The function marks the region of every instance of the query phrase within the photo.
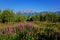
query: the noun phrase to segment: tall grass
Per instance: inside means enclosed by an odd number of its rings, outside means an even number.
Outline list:
[[[59,26],[59,23],[57,24],[56,23],[54,24],[54,23],[35,23],[35,24],[32,24],[32,23],[24,23],[24,24],[23,23],[17,24],[17,26],[14,27],[5,27],[5,28],[2,28],[0,29],[0,40],[58,40],[59,39],[60,40],[59,37],[60,34],[59,35],[60,32],[57,26]],[[38,24],[39,27],[36,27],[33,25]],[[42,26],[40,24],[42,24]],[[42,27],[43,25],[44,27]],[[45,25],[45,26],[44,25]]]

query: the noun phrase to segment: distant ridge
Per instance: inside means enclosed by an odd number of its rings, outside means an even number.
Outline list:
[[[26,10],[24,11],[19,11],[15,14],[20,15],[26,14],[24,15],[29,16],[33,16],[37,14],[43,14],[50,13],[54,13],[49,11],[38,12],[31,10]],[[60,11],[56,11],[56,14],[59,15],[60,15]]]
[[[55,12],[59,15],[60,15],[60,11]]]

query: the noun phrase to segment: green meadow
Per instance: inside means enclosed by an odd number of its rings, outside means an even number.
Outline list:
[[[51,13],[47,12],[45,13],[47,14],[41,14],[37,13],[36,15],[32,16],[27,16],[26,13],[22,14],[20,14],[22,13],[18,14],[10,10],[2,10],[4,11],[0,11],[0,40],[60,40],[60,15],[59,15],[54,12]]]

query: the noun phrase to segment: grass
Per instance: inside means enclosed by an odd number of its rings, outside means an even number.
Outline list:
[[[0,28],[10,27],[14,27],[19,26],[17,25],[21,23],[24,24],[29,23],[34,25],[36,27],[45,28],[50,26],[50,28],[55,28],[57,32],[58,30],[60,33],[60,22],[55,23],[49,22],[23,22],[25,23],[20,22],[18,23],[0,23]]]
[[[9,39],[9,40],[21,40],[22,39],[22,40],[46,40],[47,39],[48,40],[50,38],[51,40],[55,40],[56,37],[54,36],[57,31],[57,33],[60,33],[60,22],[57,22],[57,23],[52,23],[52,22],[24,22],[25,23],[19,22],[19,23],[11,23],[11,24],[10,23],[4,23],[4,24],[3,23],[0,23],[0,28],[3,28],[2,30],[0,29],[0,34],[1,36],[0,36],[0,40],[8,40]],[[32,24],[32,25],[28,25],[26,26],[26,25],[23,25],[28,23],[28,24]],[[7,27],[7,29],[3,27]],[[13,27],[13,28],[9,28],[9,27]],[[20,26],[18,26],[20,24]],[[22,26],[21,24],[23,24]],[[1,35],[1,33],[3,34]],[[38,38],[36,39],[36,38]],[[33,25],[34,25],[34,26]],[[32,26],[33,26],[33,27]],[[12,34],[11,34],[12,33]],[[6,34],[6,35],[5,34]],[[8,35],[7,35],[8,34]],[[53,37],[52,36],[53,36]],[[52,38],[51,38],[52,37]],[[48,39],[47,38],[48,38]]]
[[[51,25],[49,26],[54,26],[54,25],[58,27],[60,27],[60,22],[55,23],[49,22],[23,22],[25,23],[20,22],[18,23],[0,23],[0,28],[5,27],[15,27],[20,23],[24,24],[29,23],[30,23],[37,27],[45,27]]]

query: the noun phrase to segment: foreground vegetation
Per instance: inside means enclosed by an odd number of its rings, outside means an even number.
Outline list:
[[[51,13],[47,12],[46,14],[37,14],[33,16],[30,17],[25,15],[26,14],[20,15],[18,15],[13,12],[14,11],[8,10],[2,10],[4,11],[0,11],[0,40],[60,40],[60,15],[58,15],[54,12],[55,13]]]
[[[41,23],[36,23],[36,21],[34,25],[33,23],[26,23],[22,24],[24,23],[19,23],[18,26],[14,27],[10,27],[0,28],[0,40],[60,40],[60,31],[59,26],[60,28],[59,24],[54,23],[46,24],[48,23],[44,24],[43,22],[42,25],[40,25]],[[38,24],[41,26],[38,27],[36,27],[35,24]],[[43,25],[44,27],[42,27]],[[44,26],[44,25],[45,25],[46,26]]]

